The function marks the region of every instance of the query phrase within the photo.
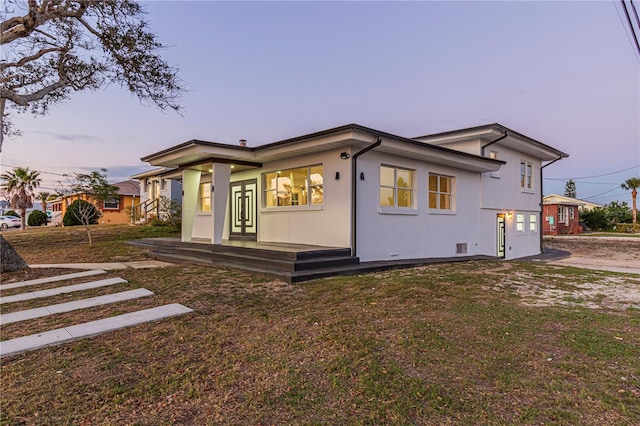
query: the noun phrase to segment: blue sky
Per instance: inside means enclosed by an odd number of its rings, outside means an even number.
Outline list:
[[[129,175],[150,168],[138,158],[193,138],[234,144],[244,138],[253,146],[353,122],[408,137],[497,122],[570,154],[570,158],[545,168],[545,193],[564,193],[565,178],[597,177],[577,180],[578,196],[602,203],[618,200],[630,202],[630,193],[618,188],[627,177],[640,176],[640,57],[634,52],[620,17],[620,6],[613,1],[589,2],[194,2],[145,2],[151,27],[167,47],[164,57],[179,69],[188,90],[182,101],[186,113],[182,116],[142,105],[135,97],[117,87],[75,94],[70,101],[52,110],[46,117],[19,116],[14,120],[24,136],[6,141],[2,153],[3,172],[10,166],[27,166],[37,170],[60,174],[86,169],[108,168],[110,181],[126,179]],[[43,173],[44,187],[52,187],[61,176]]]

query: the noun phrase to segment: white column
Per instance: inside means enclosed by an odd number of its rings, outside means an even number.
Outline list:
[[[192,241],[194,221],[197,210],[199,185],[200,185],[201,172],[196,170],[184,170],[182,173],[183,190],[182,207],[182,223],[181,242],[188,242]]]
[[[228,206],[230,177],[231,171],[230,164],[218,163],[212,164],[212,185],[213,189],[212,198],[212,203],[213,223],[211,240],[213,244],[221,244],[224,230],[225,218]]]

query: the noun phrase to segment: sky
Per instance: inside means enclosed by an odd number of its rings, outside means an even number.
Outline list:
[[[43,190],[52,190],[63,174],[107,168],[110,182],[121,181],[138,172],[152,169],[139,158],[192,139],[234,144],[245,138],[251,147],[355,122],[372,128],[407,137],[436,133],[497,122],[571,155],[545,169],[544,194],[563,194],[567,179],[575,180],[578,198],[596,202],[631,201],[631,193],[619,187],[627,178],[640,175],[640,55],[634,50],[619,1],[577,2],[503,2],[265,2],[157,1],[144,3],[152,30],[167,47],[162,56],[180,70],[179,75],[188,90],[181,100],[185,113],[162,112],[141,102],[121,87],[111,86],[95,92],[76,92],[68,102],[54,107],[46,116],[18,115],[13,119],[23,136],[6,139],[0,159],[2,173],[18,165],[41,171]]]

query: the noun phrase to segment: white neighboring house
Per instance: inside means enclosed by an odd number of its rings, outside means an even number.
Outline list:
[[[163,219],[163,213],[160,207],[160,201],[161,197],[165,197],[169,199],[180,201],[182,197],[182,186],[180,181],[169,177],[170,175],[175,174],[175,170],[171,168],[157,168],[152,170],[134,175],[129,178],[136,179],[140,182],[140,204],[137,208],[136,214],[137,222],[145,222],[150,219],[156,217]]]
[[[256,147],[251,147],[192,140],[144,157],[142,162],[173,169],[173,175],[180,174],[183,185],[182,242],[195,241],[216,244],[235,239],[351,248],[352,254],[362,261],[434,258],[481,255],[510,259],[539,254],[541,250],[542,171],[543,167],[569,155],[498,124],[493,124],[414,138],[407,138],[354,124],[343,126]]]
[[[543,197],[543,204],[570,204],[572,203],[578,206],[579,209],[589,211],[595,208],[602,208],[603,205],[575,198],[568,197],[561,195],[554,194],[550,194]]]

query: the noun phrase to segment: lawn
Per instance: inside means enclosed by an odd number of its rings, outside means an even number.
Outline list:
[[[126,270],[107,274],[129,280],[123,288],[91,290],[86,296],[144,287],[156,293],[154,297],[2,326],[3,339],[167,303],[181,303],[195,310],[192,314],[2,359],[1,424],[526,424],[638,425],[640,414],[640,310],[621,303],[604,304],[605,294],[586,301],[572,295],[575,288],[594,283],[640,287],[640,276],[604,273],[537,263],[478,261],[317,280],[293,285],[236,271],[184,265],[154,270]],[[5,237],[31,262],[50,263],[73,251],[73,261],[126,260],[143,258],[144,252],[124,244],[127,239],[166,234],[166,229],[115,226],[96,228],[96,247],[88,249],[81,233],[57,230],[6,233]],[[35,300],[2,306],[4,313],[39,306]],[[566,296],[539,302],[549,292]],[[4,274],[3,282],[22,275]],[[63,295],[52,304],[72,296]]]

